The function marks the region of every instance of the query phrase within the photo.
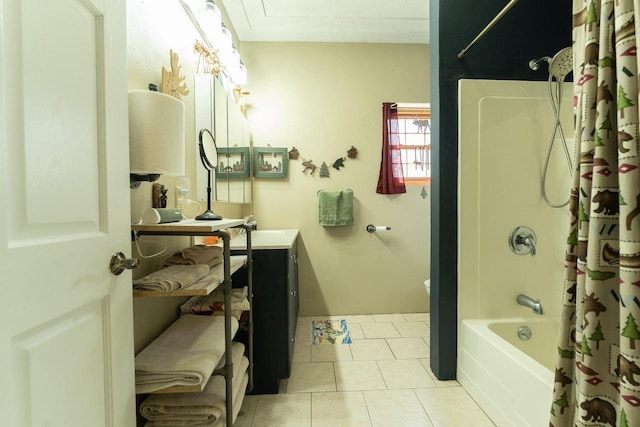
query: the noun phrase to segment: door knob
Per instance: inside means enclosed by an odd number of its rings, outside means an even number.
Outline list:
[[[121,274],[125,269],[133,269],[139,266],[139,260],[131,258],[126,258],[122,252],[117,252],[112,255],[109,266],[112,274],[117,275]]]

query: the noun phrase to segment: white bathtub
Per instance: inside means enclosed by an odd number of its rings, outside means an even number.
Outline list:
[[[558,330],[558,322],[542,317],[538,318],[518,318],[494,320],[463,320],[461,328],[461,337],[459,345],[457,377],[459,382],[478,403],[498,427],[547,427],[549,423],[549,413],[551,405]],[[524,341],[518,337],[518,329],[522,326],[528,326],[532,332],[531,340]]]

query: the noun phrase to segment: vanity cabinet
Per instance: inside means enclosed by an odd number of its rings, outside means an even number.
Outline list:
[[[297,238],[298,230],[258,230],[252,232],[253,284],[253,307],[254,373],[254,387],[251,394],[278,394],[280,380],[290,377],[295,341],[296,325],[299,307],[298,268]],[[242,282],[247,277],[240,274],[236,279],[234,275],[234,286],[245,286]],[[231,242],[232,254],[244,254],[244,250],[234,250],[235,237]],[[239,247],[245,243],[238,238]]]

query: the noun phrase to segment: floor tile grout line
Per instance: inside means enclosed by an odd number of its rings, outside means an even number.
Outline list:
[[[430,415],[428,410],[425,406],[422,401],[417,394],[417,390],[420,390],[418,389],[412,389],[414,395],[418,401],[425,414],[430,422],[433,426],[437,426],[436,425],[434,421]]]
[[[379,361],[376,360],[375,362],[378,369],[380,373],[382,379],[385,385],[385,390],[390,390],[387,382],[381,368],[380,369]]]
[[[369,408],[369,404],[368,404],[366,395],[365,391],[361,391],[363,396],[364,402],[365,400],[365,405],[369,419],[370,425],[373,426],[372,416],[371,412]]]
[[[332,368],[334,384],[335,392],[339,391],[338,390],[337,379],[336,371],[335,362],[332,362],[331,364]]]
[[[389,344],[388,339],[392,339],[390,338],[385,338],[385,342],[386,344],[389,348],[391,352],[394,357],[394,360],[399,360],[398,356],[396,354],[393,350],[392,346]]]
[[[391,324],[394,330],[398,333],[399,337],[403,337],[399,330],[398,329],[395,325],[394,322],[391,322]]]
[[[253,412],[251,420],[250,427],[252,427],[255,421],[255,416],[257,412],[258,408],[259,403],[260,405],[261,398],[259,394],[256,402],[256,405]]]
[[[367,403],[366,397],[365,395],[365,391],[360,391],[361,394],[365,403],[365,408],[366,408],[370,427],[373,427],[374,423],[373,424],[372,416],[369,410],[369,406]]]

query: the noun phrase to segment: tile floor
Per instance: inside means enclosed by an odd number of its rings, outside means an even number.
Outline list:
[[[425,313],[408,314],[302,317],[298,320],[291,378],[281,381],[281,394],[246,396],[234,427],[424,427],[493,427],[493,423],[456,381],[438,381],[429,368],[429,316]],[[353,344],[312,345],[311,320],[346,319]]]

